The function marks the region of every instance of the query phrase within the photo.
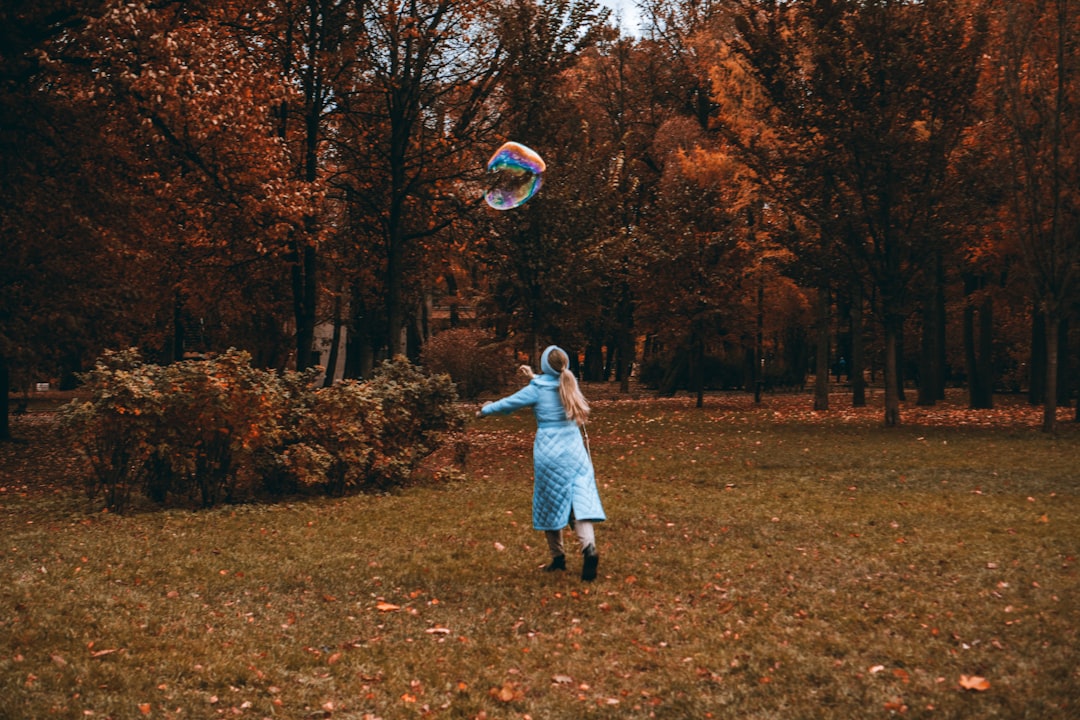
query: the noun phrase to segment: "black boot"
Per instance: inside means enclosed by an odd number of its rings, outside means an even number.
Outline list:
[[[566,566],[565,555],[561,555],[554,556],[550,564],[543,569],[547,572],[550,572],[566,570]]]
[[[590,543],[583,551],[584,561],[581,578],[584,581],[592,582],[597,576],[597,571],[599,560],[599,555],[594,545]]]

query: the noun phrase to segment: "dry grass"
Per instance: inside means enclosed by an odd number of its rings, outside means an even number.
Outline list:
[[[610,521],[599,526],[600,579],[583,585],[575,557],[568,573],[541,573],[547,548],[530,523],[531,420],[525,415],[474,424],[468,481],[407,489],[399,494],[195,512],[168,511],[118,517],[100,513],[75,492],[27,481],[31,474],[67,473],[64,455],[44,452],[50,435],[39,415],[35,441],[4,449],[0,479],[0,717],[9,718],[266,718],[709,718],[1072,718],[1080,714],[1078,550],[1080,546],[1080,429],[1068,425],[1054,438],[1038,433],[1038,413],[1019,405],[986,419],[951,406],[905,413],[905,427],[883,430],[877,410],[810,413],[807,398],[771,397],[758,409],[744,396],[716,396],[697,411],[685,400],[596,403],[589,435]],[[987,690],[961,689],[960,676],[985,677]]]

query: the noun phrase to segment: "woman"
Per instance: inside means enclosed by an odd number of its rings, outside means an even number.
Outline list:
[[[595,481],[594,469],[579,426],[584,425],[589,412],[589,406],[568,366],[568,356],[560,347],[548,346],[541,356],[542,374],[534,377],[527,386],[514,394],[483,406],[477,413],[478,418],[493,414],[507,414],[521,408],[532,407],[537,421],[537,431],[534,442],[533,528],[545,532],[552,557],[551,563],[544,569],[551,571],[567,569],[561,531],[570,522],[581,544],[584,561],[581,579],[588,581],[596,579],[599,560],[593,524],[606,519]]]

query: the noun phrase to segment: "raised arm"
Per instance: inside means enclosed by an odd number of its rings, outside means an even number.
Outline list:
[[[519,409],[535,405],[538,399],[538,388],[531,383],[515,393],[494,402],[486,404],[479,412],[480,417],[494,414],[508,414]]]

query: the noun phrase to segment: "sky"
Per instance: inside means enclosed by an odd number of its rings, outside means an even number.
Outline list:
[[[640,16],[634,0],[600,0],[601,4],[611,8],[613,11],[613,16],[617,15],[621,17],[621,23],[623,28],[629,33],[635,35],[639,35],[639,30]]]

